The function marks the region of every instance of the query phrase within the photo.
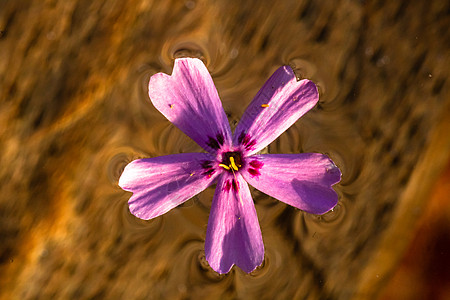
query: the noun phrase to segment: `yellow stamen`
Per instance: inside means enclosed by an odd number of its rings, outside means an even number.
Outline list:
[[[237,171],[238,169],[238,167],[236,165],[233,157],[231,157],[229,158],[230,162],[230,167],[233,169]]]
[[[263,108],[265,108],[269,107],[269,104],[261,104],[262,109]]]
[[[193,172],[191,174],[190,172],[190,176],[192,176],[196,173]]]
[[[219,166],[227,170],[230,170],[230,167],[224,164],[219,164]]]
[[[169,104],[170,109],[172,109],[174,105],[173,104]]]

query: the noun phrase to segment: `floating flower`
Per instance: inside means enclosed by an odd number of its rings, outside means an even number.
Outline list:
[[[255,207],[247,183],[266,194],[297,208],[312,214],[322,214],[332,209],[338,201],[338,196],[331,186],[340,181],[341,172],[326,155],[315,153],[285,154],[257,154],[287,129],[318,102],[318,92],[314,83],[308,80],[298,80],[289,66],[280,67],[264,85],[246,110],[233,135],[211,76],[202,61],[192,58],[176,58],[172,75],[158,73],[151,77],[149,85],[149,95],[153,104],[165,117],[202,147],[207,153],[186,153],[136,160],[127,165],[119,180],[119,187],[134,193],[129,200],[129,211],[139,218],[147,220],[160,216],[194,196],[213,184],[217,184],[211,207],[205,242],[205,252],[208,263],[217,273],[228,273],[234,264],[249,273],[261,264],[264,257],[264,247]]]

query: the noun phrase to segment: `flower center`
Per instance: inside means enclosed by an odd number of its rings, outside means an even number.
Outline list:
[[[242,162],[241,153],[237,151],[233,152],[227,152],[223,153],[223,157],[222,162],[218,165],[221,167],[232,172],[237,171],[242,167]]]

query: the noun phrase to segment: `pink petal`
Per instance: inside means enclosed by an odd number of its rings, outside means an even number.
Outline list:
[[[134,160],[126,166],[119,180],[119,186],[123,189],[134,193],[128,201],[130,212],[137,217],[147,220],[161,215],[181,204],[205,189],[212,183],[217,174],[211,176],[207,176],[203,174],[202,162],[210,159],[210,155],[203,153],[185,153],[173,155]]]
[[[234,263],[241,268],[245,272],[249,273],[262,263],[264,256],[264,247],[255,207],[247,184],[239,174],[235,174],[238,184],[232,183],[235,178],[231,175],[224,173],[219,180],[213,200],[209,218],[205,243],[205,250],[206,258],[212,268],[217,272],[223,274],[229,272]]]
[[[268,145],[286,130],[317,103],[319,98],[318,92],[314,83],[308,80],[297,81],[295,75],[289,66],[283,66],[276,71],[267,81],[255,97],[246,110],[235,131],[234,140],[234,145],[241,144],[244,137],[249,142],[251,147],[246,147],[250,154],[256,153]]]
[[[332,209],[338,203],[338,196],[331,186],[339,182],[341,178],[341,173],[338,167],[325,155],[317,153],[303,153],[299,154],[279,154],[257,155],[247,158],[250,161],[248,169],[242,172],[244,179],[251,185],[264,193],[290,205],[310,213],[317,214],[322,214]],[[252,160],[259,161],[258,168],[259,175],[254,174],[258,172],[251,171]]]
[[[171,76],[163,73],[159,73],[152,76],[149,83],[149,96],[154,106],[170,121],[207,151],[214,152],[218,149],[218,143],[230,145],[231,137],[231,132],[228,120],[211,77],[207,69],[201,60],[193,58],[181,58],[175,60],[173,72]]]

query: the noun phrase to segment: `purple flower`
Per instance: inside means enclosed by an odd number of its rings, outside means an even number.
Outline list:
[[[129,208],[132,214],[146,220],[158,217],[184,202],[213,184],[217,183],[208,223],[205,244],[206,259],[217,273],[228,273],[234,264],[249,273],[262,263],[264,256],[264,246],[255,208],[247,183],[266,194],[297,208],[313,214],[322,214],[332,209],[338,201],[338,196],[331,186],[340,181],[341,173],[335,164],[325,155],[317,153],[283,154],[257,154],[287,129],[318,102],[318,92],[314,83],[308,80],[297,81],[291,67],[285,66],[278,69],[265,84],[248,107],[233,134],[210,74],[202,61],[192,58],[176,59],[172,75],[158,73],[151,77],[149,85],[149,95],[154,106],[170,121],[202,147],[207,153],[186,153],[136,160],[127,165],[119,180],[119,187],[134,193],[129,200]]]

